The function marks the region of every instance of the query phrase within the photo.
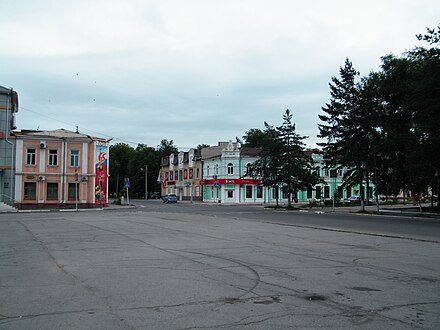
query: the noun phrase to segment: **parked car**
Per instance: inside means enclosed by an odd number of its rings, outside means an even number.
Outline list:
[[[353,203],[357,203],[361,201],[361,197],[359,196],[352,196],[348,198],[344,198],[342,201],[342,203],[347,204]]]
[[[174,194],[167,194],[162,197],[163,203],[177,203],[177,196]]]

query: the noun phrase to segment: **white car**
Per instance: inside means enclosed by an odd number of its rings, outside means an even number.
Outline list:
[[[342,203],[346,204],[355,203],[360,203],[361,201],[361,197],[359,196],[351,196],[351,197],[343,199],[342,202]]]

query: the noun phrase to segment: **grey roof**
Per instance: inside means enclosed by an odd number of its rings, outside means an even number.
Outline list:
[[[6,88],[2,86],[0,86],[0,95],[10,95],[11,97],[11,111],[14,112],[18,112],[18,95],[16,91],[15,91],[11,88]]]
[[[89,139],[95,141],[95,140],[100,141],[106,141],[106,139],[91,136],[84,134],[63,129],[59,129],[55,130],[39,131],[35,130],[22,130],[19,132],[13,132],[17,136],[26,136],[42,138],[55,138],[59,139],[63,138],[70,139]]]
[[[12,90],[13,89],[2,87],[4,86],[0,86],[0,94],[9,94],[7,95],[11,94]]]

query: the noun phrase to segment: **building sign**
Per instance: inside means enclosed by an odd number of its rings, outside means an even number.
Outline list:
[[[169,165],[170,169],[172,169],[174,165],[174,154],[170,154],[169,159]]]
[[[208,180],[201,180],[201,185],[213,185],[216,183],[221,184],[219,185],[226,184],[249,184],[258,185],[262,183],[262,181],[260,180],[246,179],[212,179]]]
[[[181,151],[178,155],[178,165],[179,169],[182,169],[183,167],[184,157],[184,153],[182,152]]]
[[[188,161],[188,165],[191,169],[194,165],[194,149],[190,149],[189,151],[188,158],[189,156]]]
[[[107,192],[108,170],[108,145],[97,145],[95,151],[95,158],[97,161],[95,165],[96,174],[95,179],[95,204],[102,204],[107,202]]]

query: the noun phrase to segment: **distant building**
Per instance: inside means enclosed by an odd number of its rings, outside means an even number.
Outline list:
[[[168,194],[176,194],[179,200],[201,200],[201,189],[200,182],[202,178],[202,166],[200,150],[191,149],[187,152],[180,151],[178,154],[172,154],[161,159],[161,169],[159,179],[160,184],[161,182],[161,192],[162,196]]]
[[[265,200],[261,178],[254,178],[251,174],[252,164],[259,159],[260,148],[241,148],[240,144],[230,141],[229,143],[219,142],[218,146],[202,149],[203,173],[203,179],[201,183],[203,187],[203,201],[223,203],[263,203]]]
[[[18,93],[10,89],[0,86],[0,201],[13,206],[14,192],[14,160],[15,140],[11,133],[15,128],[15,115],[18,110]]]
[[[15,133],[16,143],[16,152],[15,161],[16,165],[15,180],[15,207],[24,209],[47,208],[84,208],[104,206],[108,205],[108,192],[109,154],[108,141],[76,132],[60,129],[49,131],[39,131],[23,130]]]

